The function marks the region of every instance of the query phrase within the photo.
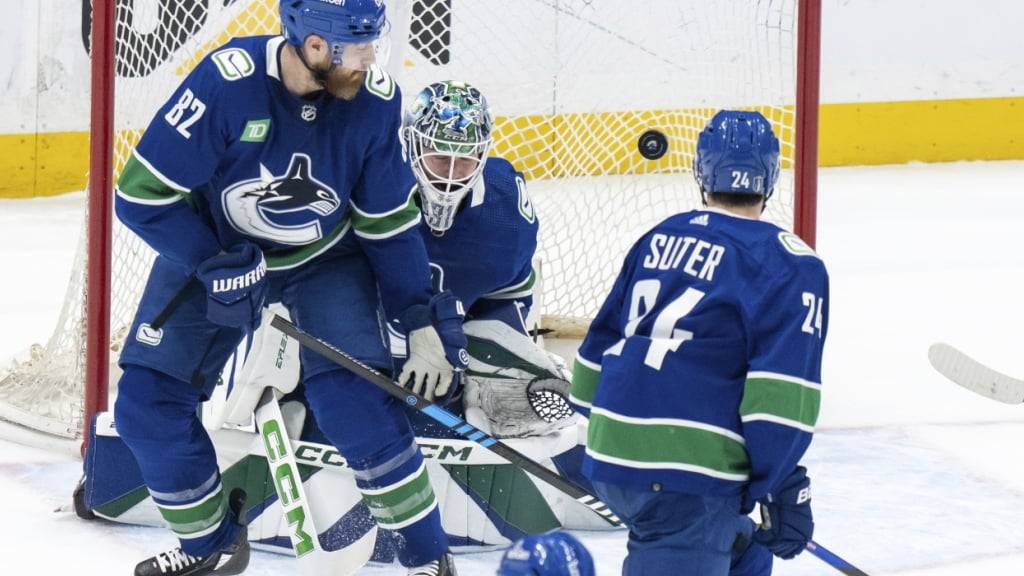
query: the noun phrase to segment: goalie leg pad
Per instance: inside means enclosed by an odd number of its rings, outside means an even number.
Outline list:
[[[363,499],[381,528],[396,531],[400,537],[391,540],[400,543],[395,552],[400,562],[407,567],[421,565],[440,557],[448,548],[448,539],[442,527],[436,498],[429,480],[422,455],[417,445],[403,405],[382,390],[346,371],[336,370],[308,378],[305,383],[307,400],[323,433],[348,461]]]
[[[203,392],[194,386],[147,368],[128,365],[121,379],[115,409],[115,417],[120,435],[133,454],[152,497],[165,521],[180,540],[182,550],[193,556],[206,556],[225,547],[234,540],[239,528],[229,517],[214,448],[195,412]]]

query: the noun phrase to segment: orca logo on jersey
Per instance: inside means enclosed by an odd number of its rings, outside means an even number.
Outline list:
[[[283,244],[297,246],[306,245],[319,240],[325,236],[320,219],[335,212],[342,203],[337,193],[325,184],[315,179],[312,174],[312,161],[306,154],[295,153],[284,176],[275,176],[261,164],[261,178],[242,181],[228,187],[222,195],[222,204],[225,215],[232,226],[241,233],[251,237],[264,239]]]

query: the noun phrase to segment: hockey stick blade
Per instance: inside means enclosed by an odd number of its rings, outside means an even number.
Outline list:
[[[1024,404],[1024,380],[1016,379],[996,371],[975,360],[951,345],[943,343],[935,343],[930,346],[928,353],[929,360],[934,369],[953,382],[982,396],[1007,404]]]
[[[840,572],[849,576],[869,576],[867,573],[859,569],[837,555],[812,540],[807,545],[806,549],[814,555]]]
[[[383,374],[325,342],[304,332],[280,316],[274,316],[271,325],[296,340],[303,346],[321,355],[375,385],[413,409],[420,411],[466,438],[484,447],[588,507],[613,526],[622,526],[621,521],[604,503],[575,484],[496,439],[477,429],[460,418],[424,398],[405,389]]]

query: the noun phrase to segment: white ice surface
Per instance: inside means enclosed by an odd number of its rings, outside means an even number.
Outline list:
[[[821,170],[818,246],[831,272],[831,316],[824,371],[824,398],[819,430],[805,460],[813,478],[818,541],[872,575],[927,576],[1015,575],[1024,573],[1024,527],[1019,518],[1024,506],[1024,407],[1000,405],[960,389],[931,370],[925,356],[930,342],[946,340],[1000,370],[1018,376],[1024,373],[1019,337],[1013,330],[1024,323],[1024,307],[1019,298],[1024,280],[1024,197],[1024,161],[831,169]],[[163,530],[83,522],[70,509],[70,492],[81,466],[71,457],[0,441],[0,575],[42,574],[87,576],[129,573],[137,560],[173,545],[173,538]],[[57,316],[78,233],[81,195],[64,198],[0,203],[0,359],[7,358],[33,341],[45,341]],[[580,534],[596,557],[601,576],[617,574],[625,551],[624,534]],[[807,553],[790,562],[776,562],[775,575],[814,576],[836,573]],[[463,576],[493,575],[500,553],[459,556],[458,568]],[[294,574],[294,563],[287,558],[257,553],[247,575]],[[397,566],[369,566],[358,573],[365,575],[404,574]]]

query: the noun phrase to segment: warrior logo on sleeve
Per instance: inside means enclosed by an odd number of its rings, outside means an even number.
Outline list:
[[[329,187],[312,176],[310,159],[306,154],[294,153],[286,173],[282,176],[274,175],[261,164],[261,177],[232,184],[222,195],[223,210],[228,220],[235,229],[248,236],[270,240],[278,243],[299,246],[315,242],[324,236],[320,219],[335,212],[341,204],[338,194]]]

